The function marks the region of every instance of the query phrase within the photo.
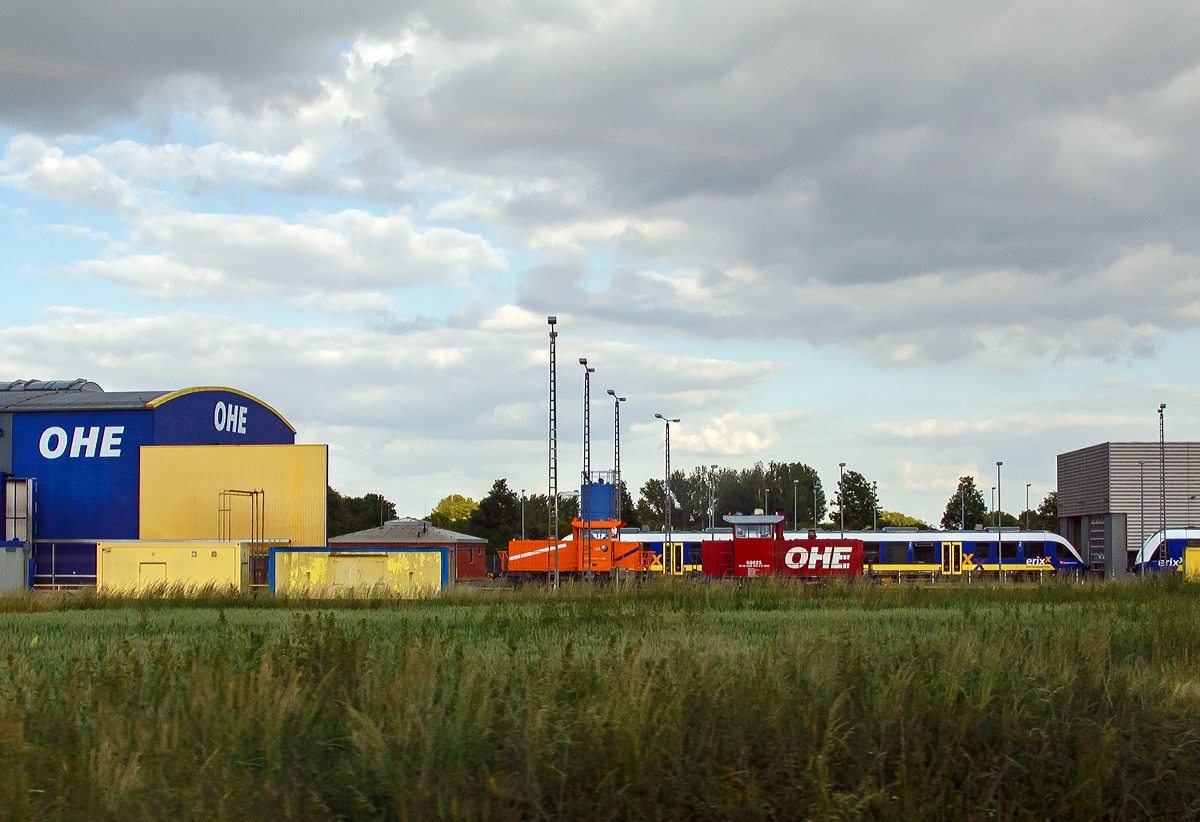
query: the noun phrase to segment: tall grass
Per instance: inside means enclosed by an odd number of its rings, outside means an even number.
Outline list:
[[[301,601],[164,591],[143,599],[69,595],[0,599],[0,818],[202,819],[290,818],[317,819],[1100,819],[1189,818],[1200,810],[1200,589],[1179,583],[882,588],[853,585],[805,588],[774,580],[740,584],[659,584],[601,589],[464,591],[424,601]]]

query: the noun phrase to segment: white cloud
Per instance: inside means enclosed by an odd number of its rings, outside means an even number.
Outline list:
[[[107,278],[153,298],[239,300],[254,296],[291,295],[317,308],[307,294],[368,291],[363,299],[375,311],[380,303],[370,295],[375,289],[404,287],[426,283],[464,284],[473,273],[508,268],[504,254],[477,235],[446,228],[417,229],[403,212],[379,217],[357,209],[331,214],[310,213],[293,222],[267,215],[198,214],[179,211],[144,214],[135,224],[131,239],[139,246],[161,248],[159,254],[121,254],[77,264],[70,269],[75,275]],[[345,311],[348,303],[344,301],[330,310]]]
[[[675,426],[672,439],[672,447],[683,453],[707,454],[725,456],[744,456],[764,454],[779,441],[778,427],[797,423],[802,416],[794,412],[782,412],[771,414],[746,414],[733,411],[706,420],[697,425],[689,421]]]
[[[958,420],[932,419],[913,421],[885,421],[872,424],[870,428],[875,435],[908,439],[959,438],[994,433],[1027,434],[1059,429],[1096,429],[1100,431],[1125,428],[1136,422],[1138,418],[1128,415],[1069,413],[1047,414],[1023,413],[998,418],[975,420]]]
[[[233,318],[185,312],[149,317],[124,317],[102,312],[64,308],[53,312],[44,324],[0,329],[0,373],[19,375],[82,374],[111,390],[215,384],[245,389],[277,407],[301,432],[315,432],[340,447],[338,482],[355,487],[373,475],[404,494],[434,482],[439,493],[467,490],[484,493],[494,477],[523,474],[531,488],[543,474],[545,454],[546,386],[545,336],[542,328],[482,326],[432,329],[399,336],[373,330],[336,327],[284,328]],[[691,407],[696,417],[710,417],[741,449],[773,436],[772,429],[793,419],[789,415],[741,418],[728,412],[774,372],[772,365],[671,356],[643,346],[614,344],[592,345],[574,336],[560,342],[560,426],[564,478],[576,453],[565,444],[579,439],[578,374],[566,368],[585,346],[601,377],[593,381],[593,426],[607,414],[601,386],[615,382],[631,397],[622,417],[652,419],[651,407]],[[643,462],[657,466],[655,428],[641,435],[631,430],[627,463],[633,477]],[[514,314],[509,308],[488,317]]]
[[[30,134],[19,134],[9,141],[4,157],[0,161],[0,182],[31,193],[64,200],[106,210],[132,210],[138,206],[138,198],[130,185],[108,169],[99,161],[87,155],[67,156],[61,148],[48,145],[40,139]]]

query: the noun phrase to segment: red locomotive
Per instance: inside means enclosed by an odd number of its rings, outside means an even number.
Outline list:
[[[702,546],[702,565],[704,576],[739,576],[752,577],[773,575],[805,577],[855,576],[863,573],[863,541],[853,539],[806,539],[788,540],[784,538],[784,517],[780,515],[730,515],[722,518],[732,526],[733,531],[731,540],[705,542]]]

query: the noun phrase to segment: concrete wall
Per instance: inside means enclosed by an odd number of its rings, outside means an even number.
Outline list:
[[[453,549],[415,549],[330,551],[323,549],[276,548],[271,550],[270,566],[273,593],[297,596],[367,595],[373,592],[391,592],[407,598],[434,594],[447,584],[453,558]]]
[[[188,588],[198,588],[210,584],[222,589],[232,587],[237,590],[247,590],[249,582],[249,544],[237,542],[199,541],[103,541],[97,544],[97,590],[103,592],[137,592],[156,585],[182,585]]]

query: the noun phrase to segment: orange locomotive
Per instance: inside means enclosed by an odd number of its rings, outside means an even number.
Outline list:
[[[646,555],[638,544],[621,543],[619,539],[620,527],[625,524],[619,520],[605,519],[588,522],[575,518],[572,522],[572,534],[555,542],[547,539],[510,541],[509,550],[500,552],[502,572],[511,578],[545,578],[557,569],[560,574],[579,575],[585,572],[608,573],[615,569],[642,571],[648,568]]]

